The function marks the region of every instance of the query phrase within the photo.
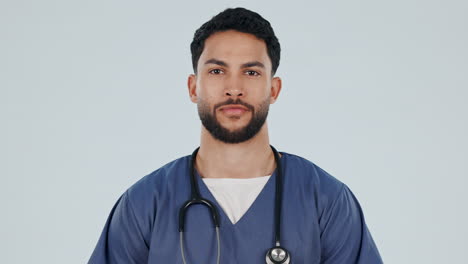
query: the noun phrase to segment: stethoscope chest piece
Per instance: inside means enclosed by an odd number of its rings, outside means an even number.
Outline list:
[[[290,256],[287,251],[284,248],[280,247],[274,247],[267,252],[266,257],[266,264],[290,264]]]

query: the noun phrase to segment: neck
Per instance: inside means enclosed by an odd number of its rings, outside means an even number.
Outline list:
[[[257,135],[245,142],[234,144],[228,144],[215,139],[202,125],[201,142],[199,152],[198,152],[195,166],[197,170],[203,178],[248,178],[259,177],[272,174],[276,166],[273,152],[270,147],[268,133],[267,123],[266,122]]]

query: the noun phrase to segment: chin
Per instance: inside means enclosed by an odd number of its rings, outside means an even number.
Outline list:
[[[224,127],[223,125],[224,130],[225,129],[230,133],[235,133],[243,131],[246,127],[245,126],[239,127]]]
[[[227,122],[225,122],[229,124],[225,124],[221,123],[221,126],[225,129],[230,131],[231,132],[232,132],[236,131],[241,130],[247,127],[248,123],[249,122],[236,122],[234,125],[231,121],[230,123]]]

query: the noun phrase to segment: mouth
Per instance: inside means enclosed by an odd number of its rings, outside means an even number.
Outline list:
[[[220,111],[228,115],[240,115],[250,110],[247,109],[247,108],[241,105],[227,105],[222,107],[221,106]]]

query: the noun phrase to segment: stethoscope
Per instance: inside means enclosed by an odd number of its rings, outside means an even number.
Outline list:
[[[201,204],[208,207],[212,216],[216,232],[217,244],[217,264],[220,264],[220,240],[219,229],[220,225],[219,220],[219,213],[215,205],[210,201],[201,197],[195,174],[195,162],[199,147],[192,153],[189,168],[190,166],[191,198],[183,204],[179,211],[179,232],[181,252],[183,263],[186,264],[183,242],[183,237],[185,222],[185,213],[190,206],[196,204]],[[275,246],[267,251],[266,256],[266,264],[290,264],[290,255],[285,248],[281,247],[280,242],[280,230],[281,212],[282,190],[282,180],[283,174],[279,155],[275,148],[270,145],[275,157],[277,174],[275,192]]]

